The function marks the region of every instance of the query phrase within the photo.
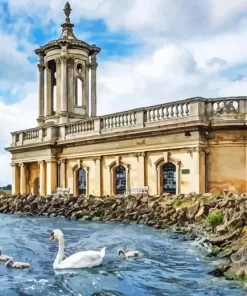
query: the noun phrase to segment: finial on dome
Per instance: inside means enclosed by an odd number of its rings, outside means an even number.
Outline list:
[[[66,18],[70,19],[69,18],[70,14],[72,10],[70,6],[69,2],[67,2],[64,7],[64,9],[63,9],[66,16]]]
[[[71,25],[70,19],[69,17],[72,10],[70,6],[69,2],[67,2],[64,7],[64,10],[63,8],[66,17],[65,20],[65,22],[61,25],[63,29],[62,32],[62,33],[59,39],[76,39],[75,35],[74,37],[73,29],[74,25],[72,23]]]

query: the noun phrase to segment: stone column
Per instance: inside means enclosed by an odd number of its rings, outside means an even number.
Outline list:
[[[64,159],[62,159],[60,165],[60,183],[62,188],[66,188],[66,160]]]
[[[145,185],[145,152],[140,152],[136,154],[138,161],[138,186],[140,187],[144,187]]]
[[[21,163],[20,166],[20,194],[27,194],[27,186],[26,171],[26,165],[23,163]]]
[[[130,165],[128,164],[126,168],[126,192],[129,192],[130,190]]]
[[[57,187],[57,161],[55,160],[48,160],[50,161],[46,161],[46,194],[49,195],[56,191]]]
[[[53,106],[52,105],[52,96],[53,92],[52,85],[52,72],[49,68],[48,64],[46,64],[46,97],[46,116],[48,116],[52,115]]]
[[[67,65],[67,56],[64,55],[60,57],[61,61],[61,110],[62,112],[66,112],[68,111],[67,100]]]
[[[73,170],[73,193],[75,196],[79,195],[78,180],[78,170]]]
[[[20,175],[19,166],[16,164],[11,164],[12,168],[12,194],[14,195],[20,193]]]
[[[97,53],[93,53],[93,54],[91,57],[91,117],[95,117],[97,113],[97,94],[96,77],[96,72],[98,64],[96,58]]]
[[[78,106],[78,83],[77,78],[74,82],[74,105]]]
[[[56,61],[56,113],[59,113],[61,110],[61,62],[60,58],[57,58]]]
[[[38,66],[39,72],[39,116],[38,118],[39,126],[43,125],[44,113],[44,73],[45,67],[43,62],[41,62],[36,66]]]
[[[83,93],[83,100],[82,104],[85,108],[86,106],[86,115],[89,116],[89,100],[90,102],[89,93],[89,77],[91,66],[91,64],[87,61],[85,65],[86,66],[85,73],[85,77],[83,85],[84,92]]]
[[[74,87],[74,58],[73,56],[69,56],[67,62],[67,99],[66,97],[67,105],[67,111],[70,112],[74,112],[75,100],[75,94],[77,94],[77,93]]]
[[[178,161],[176,165],[176,194],[180,194],[181,184],[181,161]]]
[[[45,165],[45,161],[41,161],[39,162],[40,172],[40,196],[45,196],[46,194],[46,174]]]
[[[94,194],[97,196],[102,196],[102,188],[101,171],[101,161],[102,157],[100,156],[98,156],[94,158],[95,164],[95,181],[96,187],[94,191],[96,192]]]

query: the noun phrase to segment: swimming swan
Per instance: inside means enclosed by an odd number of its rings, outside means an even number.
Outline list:
[[[1,253],[1,249],[0,252],[0,262],[7,262],[8,260],[12,260],[13,258],[9,256],[5,255],[2,255]]]
[[[127,258],[136,257],[138,257],[140,255],[139,251],[133,251],[125,252],[121,249],[118,250],[118,255],[120,256],[122,255]]]
[[[15,262],[11,259],[9,260],[5,263],[5,265],[6,267],[11,268],[20,268],[18,269],[29,268],[30,266],[30,264],[29,263],[19,262]]]
[[[50,237],[50,241],[54,240],[58,240],[59,245],[58,252],[53,264],[53,268],[56,269],[64,269],[85,268],[89,268],[97,266],[101,264],[102,263],[105,256],[105,247],[100,251],[83,251],[75,253],[72,255],[63,260],[64,252],[64,240],[63,233],[60,229],[56,229],[51,233]]]

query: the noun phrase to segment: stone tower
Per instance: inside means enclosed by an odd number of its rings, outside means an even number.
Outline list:
[[[51,41],[34,52],[39,56],[39,62],[38,66],[39,72],[39,116],[37,120],[40,127],[45,124],[58,124],[80,120],[84,118],[96,116],[97,102],[96,76],[97,64],[96,55],[102,50],[94,44],[90,45],[83,41],[77,39],[72,31],[74,26],[70,21],[71,6],[67,1],[64,8],[65,22],[61,25],[62,29],[61,36],[56,40]],[[91,81],[91,90],[89,88]]]

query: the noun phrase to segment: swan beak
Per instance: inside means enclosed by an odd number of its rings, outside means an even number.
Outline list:
[[[50,241],[54,240],[54,235],[53,232],[50,236],[49,242]]]

